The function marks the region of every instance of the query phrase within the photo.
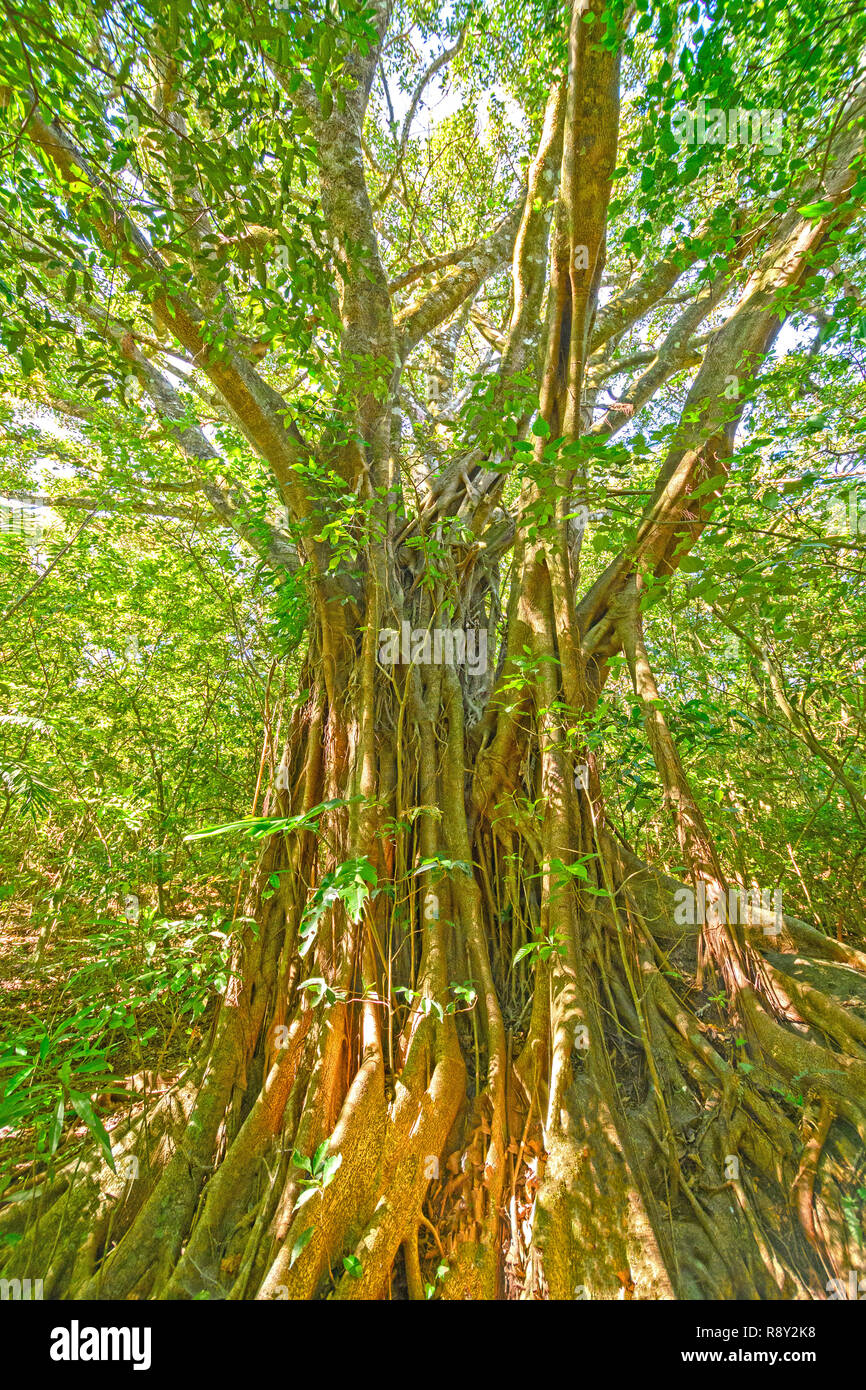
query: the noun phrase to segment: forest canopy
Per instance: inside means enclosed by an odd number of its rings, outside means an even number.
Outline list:
[[[0,1273],[64,1300],[836,1299],[866,1288],[866,567],[866,283],[866,10],[797,0],[451,0],[1,0],[0,81]]]

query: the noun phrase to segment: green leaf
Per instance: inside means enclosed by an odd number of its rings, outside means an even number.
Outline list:
[[[295,1242],[291,1251],[289,1268],[293,1267],[303,1250],[312,1238],[315,1228],[311,1226],[303,1231]]]
[[[331,1183],[342,1163],[342,1154],[338,1153],[329,1156],[325,1162],[322,1171],[322,1183],[325,1188]]]
[[[55,1153],[59,1144],[62,1133],[63,1125],[65,1114],[65,1103],[62,1097],[57,1104],[53,1114],[49,1135],[49,1153]]]
[[[314,1154],[312,1164],[312,1169],[314,1173],[319,1173],[326,1156],[328,1148],[329,1140],[326,1139],[318,1146]]]
[[[538,943],[532,942],[525,945],[518,949],[513,958],[512,964],[514,965],[534,951],[538,949]]]
[[[72,1107],[96,1139],[112,1172],[116,1172],[115,1161],[111,1149],[109,1137],[102,1123],[96,1114],[88,1097],[72,1092],[69,1097]]]
[[[802,215],[812,220],[820,218],[833,211],[835,205],[832,200],[822,200],[816,202],[800,206],[797,210]]]

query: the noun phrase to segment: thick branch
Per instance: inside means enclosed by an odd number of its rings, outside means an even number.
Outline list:
[[[727,478],[735,435],[746,400],[744,389],[756,375],[786,316],[782,296],[808,276],[812,262],[830,234],[851,220],[854,214],[849,204],[841,217],[836,208],[846,202],[862,149],[863,132],[857,129],[846,140],[820,191],[830,207],[822,217],[812,220],[793,210],[787,215],[759,265],[742,291],[737,307],[710,342],[705,359],[686,400],[679,425],[633,548],[617,557],[579,604],[578,615],[588,652],[607,655],[618,641],[604,612],[635,566],[668,574],[695,544]],[[697,486],[715,476],[718,483],[698,500],[689,500]],[[799,190],[795,201],[800,205],[804,193]]]
[[[105,184],[90,170],[85,158],[58,126],[46,124],[37,110],[27,126],[28,138],[54,162],[67,189],[86,178],[92,189],[89,206],[105,249],[117,255],[132,272],[147,271],[149,283],[145,293],[160,324],[186,348],[232,409],[251,444],[271,466],[299,521],[310,516],[311,506],[295,471],[306,451],[295,425],[283,423],[289,407],[243,358],[229,347],[218,355],[207,342],[203,313],[186,295],[172,285],[166,265],[112,196]]]
[[[598,312],[591,340],[591,348],[594,353],[611,339],[620,337],[646,314],[649,309],[666,295],[683,274],[709,251],[708,240],[711,228],[705,223],[692,237],[682,239],[659,261],[642,275],[629,287]]]
[[[400,355],[403,362],[425,336],[450,318],[465,301],[476,293],[485,280],[506,262],[511,252],[523,209],[519,206],[510,212],[488,238],[476,244],[469,256],[421,299],[408,307],[397,316],[396,322]]]
[[[215,479],[206,469],[198,467],[198,486],[218,517],[229,526],[258,554],[277,570],[298,568],[297,552],[289,535],[263,519],[251,518],[248,497],[236,480]],[[169,381],[134,346],[127,335],[120,343],[121,353],[132,366],[137,377],[147,392],[168,435],[194,464],[222,463],[218,453],[196,423],[190,423],[187,410]]]

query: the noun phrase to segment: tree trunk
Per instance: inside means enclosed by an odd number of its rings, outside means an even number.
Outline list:
[[[815,1296],[865,1254],[845,1215],[855,1135],[863,1136],[866,1025],[836,1002],[863,957],[786,918],[779,938],[717,923],[683,929],[674,921],[675,886],[613,843],[593,762],[562,725],[559,670],[573,669],[588,708],[593,692],[578,646],[566,651],[568,628],[555,627],[548,561],[537,553],[518,625],[539,661],[540,687],[512,716],[508,746],[473,721],[473,676],[455,664],[395,664],[386,683],[377,678],[378,621],[362,626],[356,660],[342,662],[330,697],[313,652],[307,704],[297,712],[264,814],[296,823],[268,834],[248,910],[254,917],[210,1042],[179,1086],[123,1135],[117,1151],[139,1159],[137,1180],[125,1184],[94,1165],[7,1209],[4,1225],[26,1235],[12,1250],[10,1272],[48,1266],[47,1297],[158,1298],[444,1298],[783,1298]],[[748,1068],[720,1001],[715,1026],[699,1020],[712,1005],[694,981],[702,935],[748,1035]],[[418,634],[448,617],[400,574],[400,605]],[[690,794],[669,736],[652,739],[661,769],[674,766],[678,819]],[[638,682],[651,717],[661,716],[643,645],[638,637]],[[791,976],[806,951],[824,955],[821,988]],[[469,589],[464,610],[479,613],[492,596]]]

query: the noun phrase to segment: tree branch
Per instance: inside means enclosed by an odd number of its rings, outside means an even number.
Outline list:
[[[797,192],[793,209],[785,216],[765,254],[743,290],[735,310],[711,340],[703,363],[689,392],[679,424],[633,547],[620,553],[586,595],[577,608],[586,651],[602,658],[614,651],[617,639],[607,609],[634,569],[656,575],[671,573],[696,543],[725,486],[736,432],[746,400],[739,389],[756,376],[786,317],[782,295],[808,277],[810,265],[830,234],[851,222],[855,211],[848,201],[843,213],[838,213],[857,177],[863,146],[862,122],[857,121],[853,132],[840,142],[842,148],[820,191],[830,208],[819,218],[811,219],[796,212],[804,197],[804,189]],[[716,485],[697,499],[691,498],[696,487],[716,477]],[[724,389],[732,379],[737,383],[737,395],[731,398]]]
[[[461,51],[465,40],[465,29],[460,35],[455,45],[445,50],[432,61],[417,82],[403,123],[396,160],[384,187],[376,198],[376,210],[382,207],[387,200],[394,182],[403,163],[412,124],[424,91],[429,82],[447,65],[449,61]]]
[[[506,262],[512,249],[522,214],[522,206],[512,210],[487,238],[477,244],[466,258],[423,297],[397,315],[396,324],[400,357],[404,362],[421,340],[455,313],[464,301],[474,295],[487,278]]]
[[[140,274],[146,268],[150,284],[145,294],[159,323],[183,345],[233,410],[246,437],[272,468],[286,498],[300,521],[310,519],[313,507],[295,470],[305,457],[306,447],[294,423],[283,424],[288,405],[234,349],[226,348],[219,356],[205,339],[203,313],[186,294],[171,286],[168,270],[161,258],[113,197],[104,183],[91,171],[84,156],[56,125],[47,125],[36,110],[28,127],[28,138],[52,160],[71,195],[71,186],[86,180],[92,188],[89,211],[105,248],[118,256],[126,267]],[[304,542],[317,561],[315,542]]]

